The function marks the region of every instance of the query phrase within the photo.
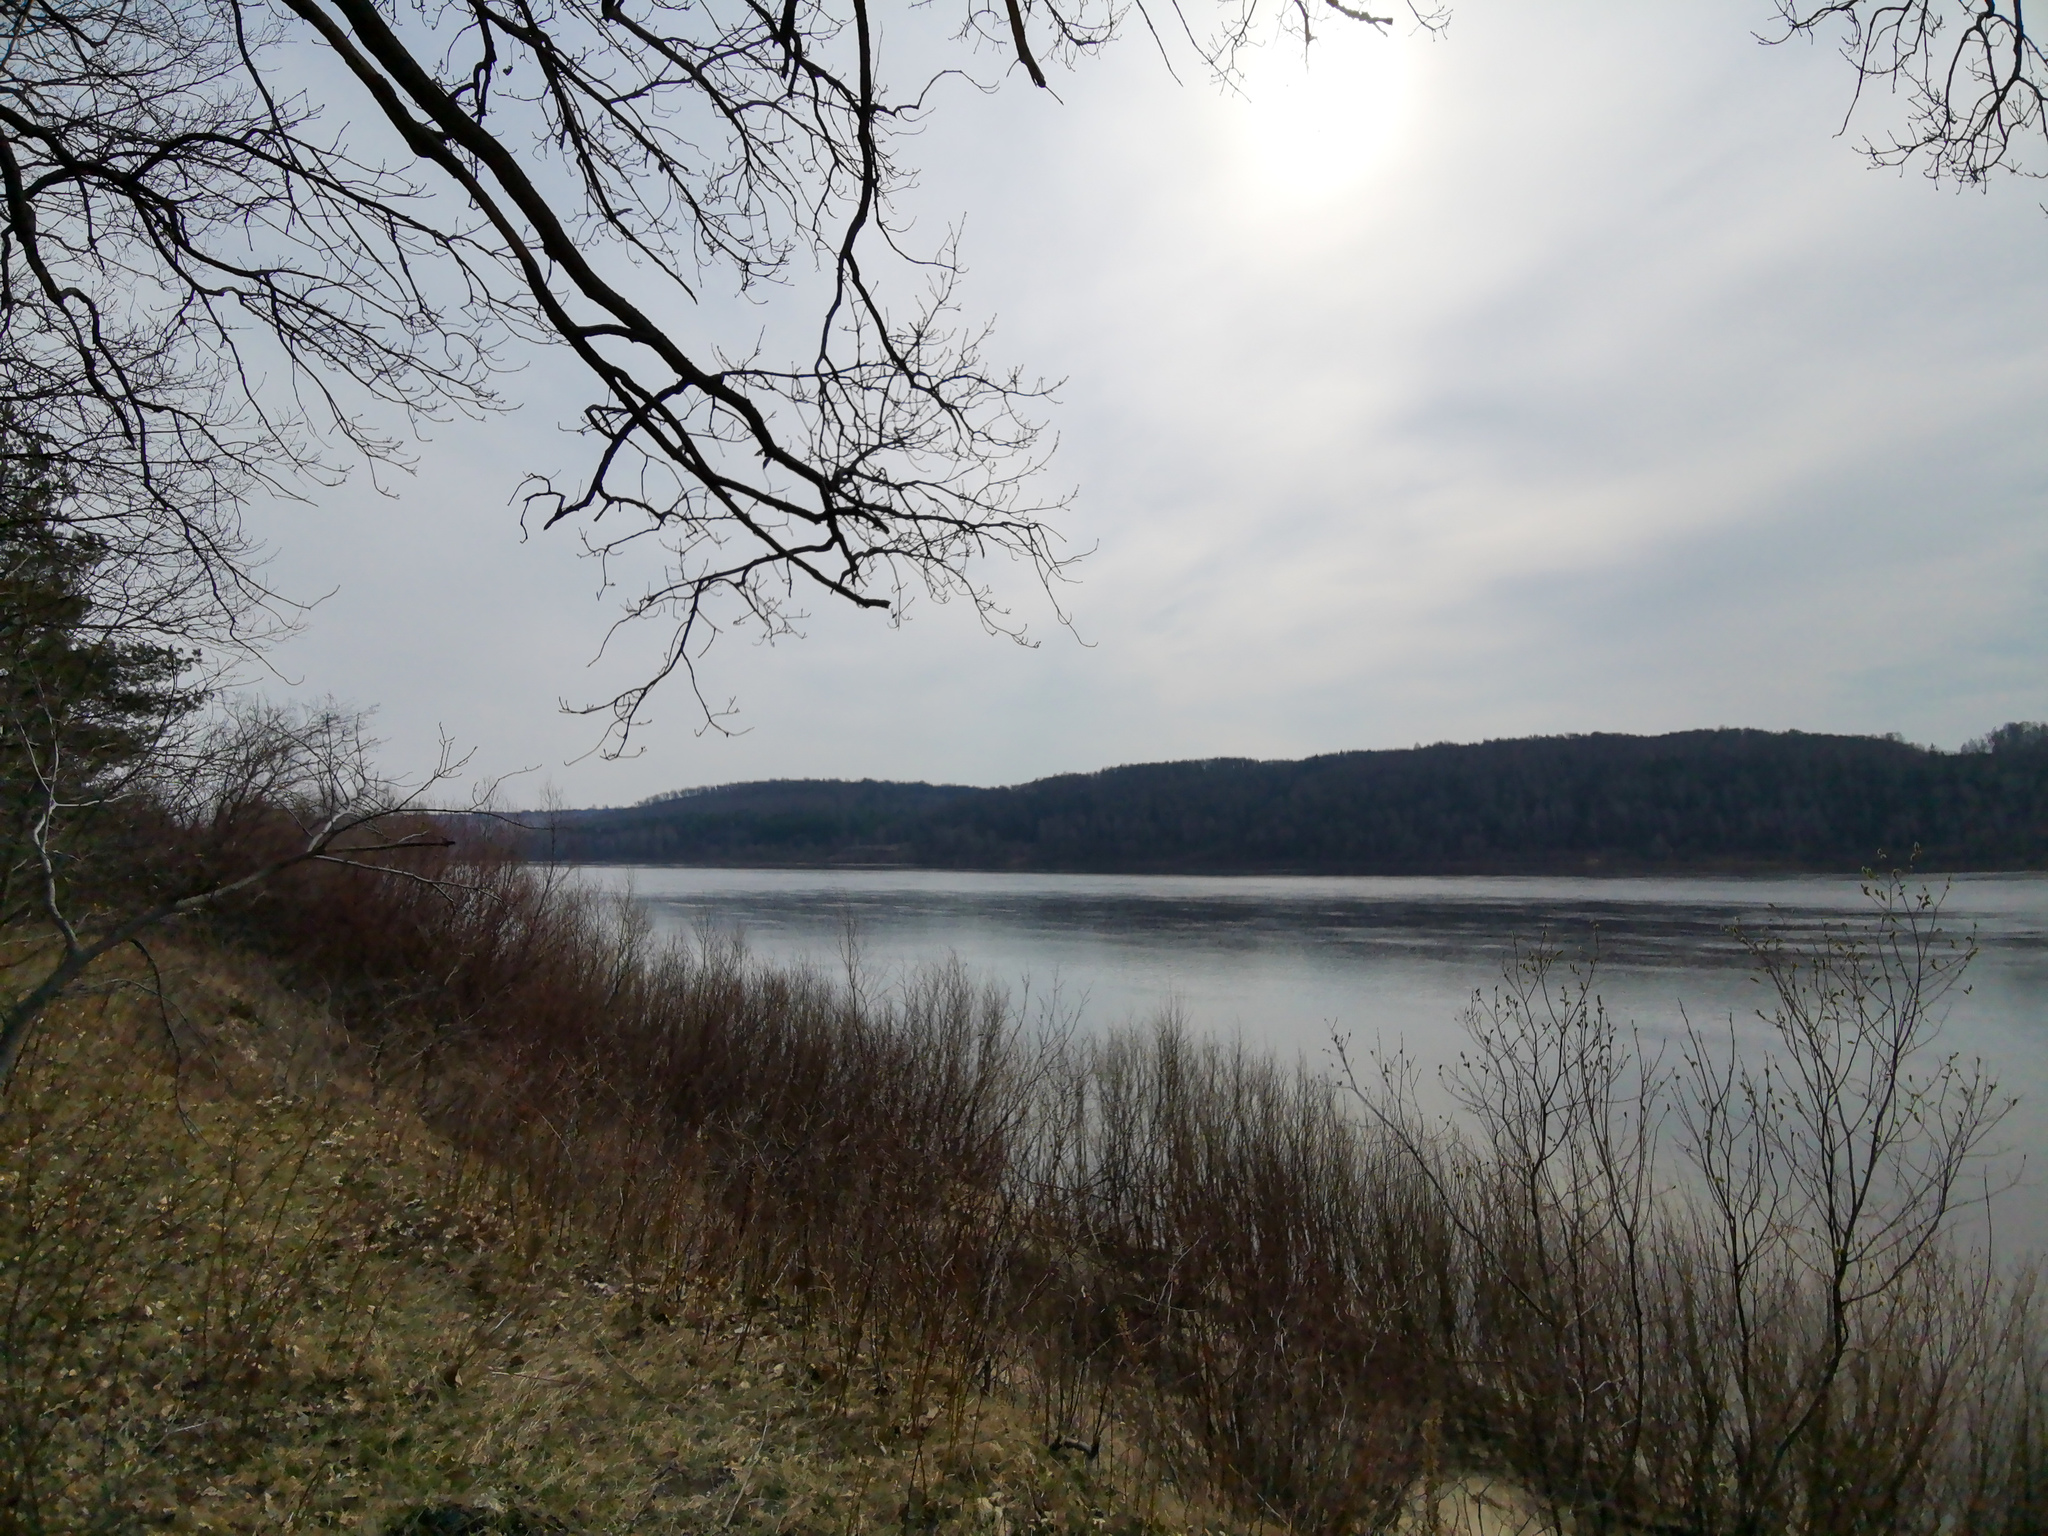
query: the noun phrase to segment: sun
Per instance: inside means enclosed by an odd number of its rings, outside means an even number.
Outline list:
[[[1298,44],[1275,43],[1250,57],[1241,93],[1219,104],[1229,121],[1224,167],[1247,201],[1296,209],[1353,198],[1396,156],[1409,115],[1410,82],[1420,41],[1344,27],[1322,33],[1305,55]]]

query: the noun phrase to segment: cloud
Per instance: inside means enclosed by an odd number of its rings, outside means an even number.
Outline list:
[[[969,307],[1001,316],[995,351],[1066,382],[1054,484],[1079,484],[1069,532],[1091,556],[1070,599],[1083,647],[1011,571],[991,571],[1045,638],[1037,651],[982,637],[965,612],[920,606],[901,629],[821,608],[804,643],[720,643],[709,675],[745,705],[746,737],[698,736],[691,701],[672,690],[637,762],[564,764],[596,739],[553,702],[600,696],[658,637],[628,635],[592,670],[609,611],[560,530],[520,545],[505,498],[566,408],[545,394],[512,419],[448,429],[396,504],[352,491],[275,524],[283,576],[343,589],[283,661],[311,687],[384,703],[395,754],[419,756],[441,722],[501,768],[540,762],[575,800],[614,802],[678,785],[777,775],[864,775],[998,782],[1151,757],[1298,752],[1538,731],[1746,724],[1882,731],[1952,743],[2007,718],[2048,715],[2044,602],[2048,292],[2037,276],[2048,223],[2021,186],[1969,198],[1865,168],[1837,129],[1851,81],[1825,48],[1760,49],[1726,8],[1521,7],[1466,0],[1447,38],[1350,36],[1308,62],[1282,47],[1258,59],[1242,100],[1171,80],[1139,36],[1056,83],[1063,102],[1022,87],[949,99],[921,143],[920,235],[964,213]]]

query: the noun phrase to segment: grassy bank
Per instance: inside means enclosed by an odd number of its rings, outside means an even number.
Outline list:
[[[701,1530],[792,1533],[908,1529],[1013,1532],[1183,1530],[1202,1519],[1124,1452],[1090,1458],[1047,1448],[1024,1401],[965,1382],[956,1370],[884,1348],[848,1354],[797,1297],[645,1268],[596,1226],[543,1199],[518,1169],[481,1158],[426,1121],[410,1099],[357,1077],[353,1043],[249,960],[190,954],[170,959],[177,1037],[139,1006],[90,1007],[60,1019],[10,1090],[0,1130],[5,1317],[0,1317],[0,1528],[10,1531],[368,1529],[388,1532]]]
[[[1944,1227],[1996,1094],[1958,1068],[1912,1078],[1881,1050],[1915,1040],[1958,973],[1910,905],[1818,956],[1778,956],[1781,1066],[1747,1074],[1701,1039],[1668,1070],[1541,961],[1473,1019],[1464,1132],[1424,1120],[1395,1061],[1343,1084],[1193,1041],[1171,1026],[1109,1039],[1073,1039],[949,968],[879,998],[823,977],[751,966],[735,951],[657,948],[629,914],[509,862],[422,867],[423,882],[312,868],[239,913],[174,971],[170,1030],[135,997],[81,1006],[50,1028],[7,1098],[7,1427],[22,1455],[4,1515],[19,1529],[119,1528],[146,1518],[231,1525],[365,1524],[374,1529],[521,1529],[1281,1529],[1322,1532],[1468,1525],[1490,1487],[1494,1528],[1615,1531],[2030,1531],[2048,1524],[2048,1371],[2028,1277],[1958,1254]]]

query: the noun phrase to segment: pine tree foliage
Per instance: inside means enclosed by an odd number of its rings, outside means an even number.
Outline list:
[[[136,798],[169,732],[199,708],[208,694],[196,671],[197,653],[154,632],[148,614],[123,611],[118,567],[104,534],[67,522],[65,496],[47,479],[15,488],[0,507],[0,862],[0,923],[17,920],[24,905],[42,901],[42,852],[65,886],[90,865],[83,846],[108,832],[123,804]]]

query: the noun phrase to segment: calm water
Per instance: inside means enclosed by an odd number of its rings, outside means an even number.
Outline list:
[[[1196,1029],[1321,1063],[1334,1031],[1366,1044],[1400,1042],[1426,1064],[1450,1059],[1459,1043],[1459,1016],[1476,990],[1488,990],[1520,941],[1600,954],[1599,989],[1610,1011],[1656,1040],[1682,1029],[1681,1008],[1695,1021],[1750,1021],[1764,998],[1732,927],[1802,936],[1869,911],[1857,880],[1807,877],[1658,879],[1113,877],[895,871],[766,871],[610,867],[586,872],[606,887],[629,890],[664,933],[740,933],[757,955],[841,970],[844,934],[855,934],[863,969],[882,986],[919,963],[951,957],[1094,1028],[1147,1019],[1171,1002]],[[1959,876],[1948,885],[1944,925],[1979,942],[1968,994],[1954,1000],[1945,1044],[1984,1061],[2024,1102],[2001,1133],[2014,1152],[2048,1151],[2048,876]],[[2038,1156],[2012,1215],[2036,1247],[2048,1233],[2048,1156]]]

